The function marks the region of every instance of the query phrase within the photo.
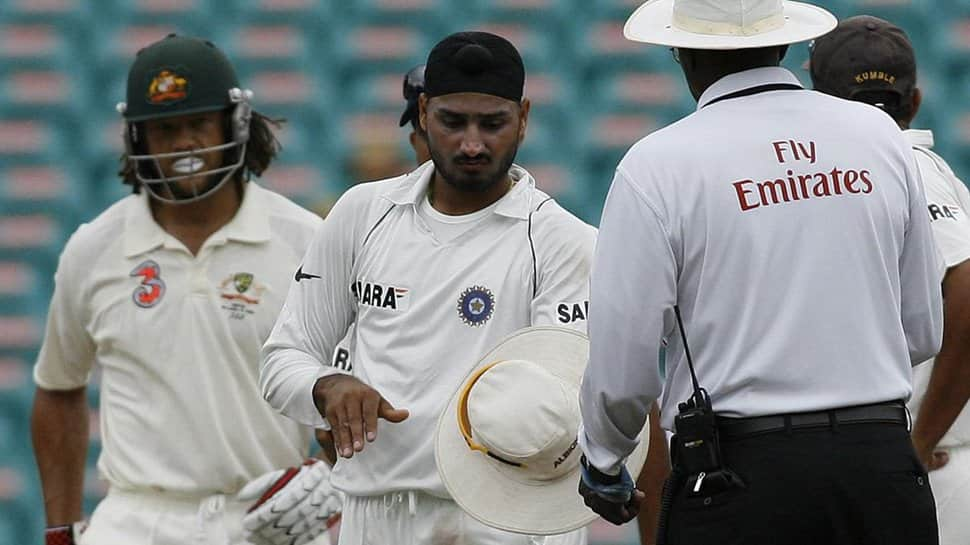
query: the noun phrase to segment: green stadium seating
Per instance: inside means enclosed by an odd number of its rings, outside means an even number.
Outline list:
[[[555,25],[543,19],[510,19],[495,17],[481,17],[469,23],[468,28],[494,33],[504,37],[514,44],[522,56],[527,72],[531,69],[563,69],[571,57],[571,49],[573,41],[573,35],[569,26]]]
[[[50,276],[47,272],[48,265],[43,265],[20,259],[0,259],[0,307],[6,312],[17,314],[30,313],[43,316],[53,285]],[[0,375],[5,374],[4,362],[0,360]]]
[[[217,12],[220,19],[233,17],[239,15],[252,19],[271,20],[305,21],[310,20],[316,21],[332,18],[337,10],[332,3],[313,0],[214,0],[213,8]]]
[[[360,69],[380,69],[398,71],[403,75],[406,70],[425,61],[430,49],[437,40],[440,32],[426,26],[409,26],[396,23],[361,23],[336,28],[334,32],[334,46],[332,51],[338,63],[338,68],[334,75],[343,82]]]
[[[591,4],[592,12],[598,16],[606,16],[623,22],[639,5],[644,3],[639,0],[591,0],[587,3]]]
[[[461,19],[467,11],[467,7],[461,7],[456,3],[445,0],[357,0],[352,2],[346,2],[344,9],[335,11],[334,17],[342,18],[345,24],[350,23],[354,25],[374,25],[403,24],[407,26],[433,28],[434,32],[441,32],[446,22],[453,18]]]
[[[37,508],[40,503],[40,499],[34,496],[28,497],[20,497],[16,496],[0,500],[0,542],[12,544],[31,543],[43,543],[44,518]],[[17,466],[0,468],[0,480],[6,475],[16,475],[21,477],[26,473]],[[36,486],[28,486],[28,483],[20,481],[23,484],[13,484],[9,486],[32,490],[36,490]],[[8,477],[10,481],[16,477]]]

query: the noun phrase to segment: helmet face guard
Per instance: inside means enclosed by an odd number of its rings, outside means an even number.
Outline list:
[[[244,163],[246,143],[229,142],[225,144],[184,152],[153,154],[129,155],[127,160],[132,161],[136,178],[155,199],[173,204],[184,204],[200,200],[215,192],[225,184]],[[201,170],[174,176],[164,176],[159,160],[175,159],[176,161],[187,160],[192,164],[196,161],[202,163],[201,155],[225,150],[237,150],[237,160],[231,164],[213,169]],[[187,196],[178,196],[179,192],[170,183],[206,175],[210,178],[210,183],[200,188],[196,185],[191,188],[192,194]],[[147,177],[144,172],[153,172],[158,173],[158,177]],[[214,177],[222,173],[221,179]]]
[[[146,47],[138,53],[128,75],[126,102],[119,104],[117,109],[126,120],[123,137],[127,158],[133,168],[135,180],[145,187],[154,198],[169,203],[189,203],[205,198],[221,187],[244,167],[252,113],[250,102],[253,92],[241,88],[235,70],[227,57],[211,42],[197,38],[178,36],[173,34]],[[141,122],[216,111],[228,112],[227,143],[188,151],[153,154],[147,153]],[[174,184],[183,180],[205,176],[209,181],[191,189],[191,194]],[[223,152],[222,166],[203,170],[205,155]],[[175,175],[167,176],[161,166],[163,162],[174,161]]]
[[[249,128],[252,112],[249,100],[253,95],[251,91],[232,87],[229,91],[232,113],[229,120],[231,140],[224,144],[187,151],[153,154],[137,152],[145,146],[140,145],[143,138],[138,133],[138,124],[131,122],[126,123],[124,138],[127,152],[127,158],[132,164],[135,177],[155,199],[172,204],[184,204],[201,200],[221,188],[243,166],[249,137]],[[229,157],[234,157],[230,163],[217,168],[202,170],[191,167],[204,164],[202,157],[215,152],[222,152]],[[172,184],[179,181],[202,176],[209,177],[210,182],[202,187],[192,186],[190,195],[180,195]],[[172,176],[166,176],[161,166],[162,160],[173,160],[177,163],[182,161],[185,172]],[[125,105],[119,104],[118,109],[124,113]]]

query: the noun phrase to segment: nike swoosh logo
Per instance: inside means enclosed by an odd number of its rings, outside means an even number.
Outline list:
[[[311,279],[315,278],[319,279],[322,276],[304,273],[303,274],[302,268],[302,264],[296,272],[295,277],[295,282],[299,282],[304,279]]]

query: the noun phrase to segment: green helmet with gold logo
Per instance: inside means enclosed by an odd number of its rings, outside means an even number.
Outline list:
[[[234,67],[224,53],[208,40],[171,34],[138,52],[128,74],[126,101],[117,105],[126,122],[124,137],[128,160],[132,162],[137,179],[158,199],[173,202],[189,202],[203,198],[225,183],[243,164],[252,113],[249,103],[251,91],[241,89]],[[222,110],[227,112],[229,141],[222,145],[185,152],[161,154],[148,154],[143,142],[143,121]],[[186,165],[201,164],[196,159],[198,155],[224,149],[229,159],[222,167],[205,171],[187,169],[183,175],[165,177],[161,172],[157,162],[161,158],[184,160]],[[155,189],[164,184],[204,174],[208,175],[223,174],[220,180],[215,179],[206,190],[189,198],[174,199]]]
[[[230,90],[241,88],[234,68],[224,53],[207,40],[171,34],[139,51],[129,71],[127,82],[126,106],[123,113],[127,122],[134,122],[165,117],[225,109],[233,105],[230,99]]]

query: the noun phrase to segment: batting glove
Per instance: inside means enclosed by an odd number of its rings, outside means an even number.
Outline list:
[[[86,523],[82,521],[68,525],[49,527],[45,529],[45,545],[76,545],[77,540],[86,528]]]
[[[624,524],[636,516],[637,510],[631,506],[635,485],[625,466],[621,466],[621,472],[615,476],[604,474],[591,465],[583,454],[581,458],[581,477],[579,485],[579,493],[583,496],[585,504],[595,512],[608,521],[616,525]]]
[[[328,530],[339,518],[343,502],[343,495],[332,488],[329,481],[330,470],[326,463],[315,459],[307,461],[302,467],[277,470],[263,475],[249,483],[237,494],[236,500],[242,502],[255,501],[243,519],[244,538],[253,545],[306,545]]]

